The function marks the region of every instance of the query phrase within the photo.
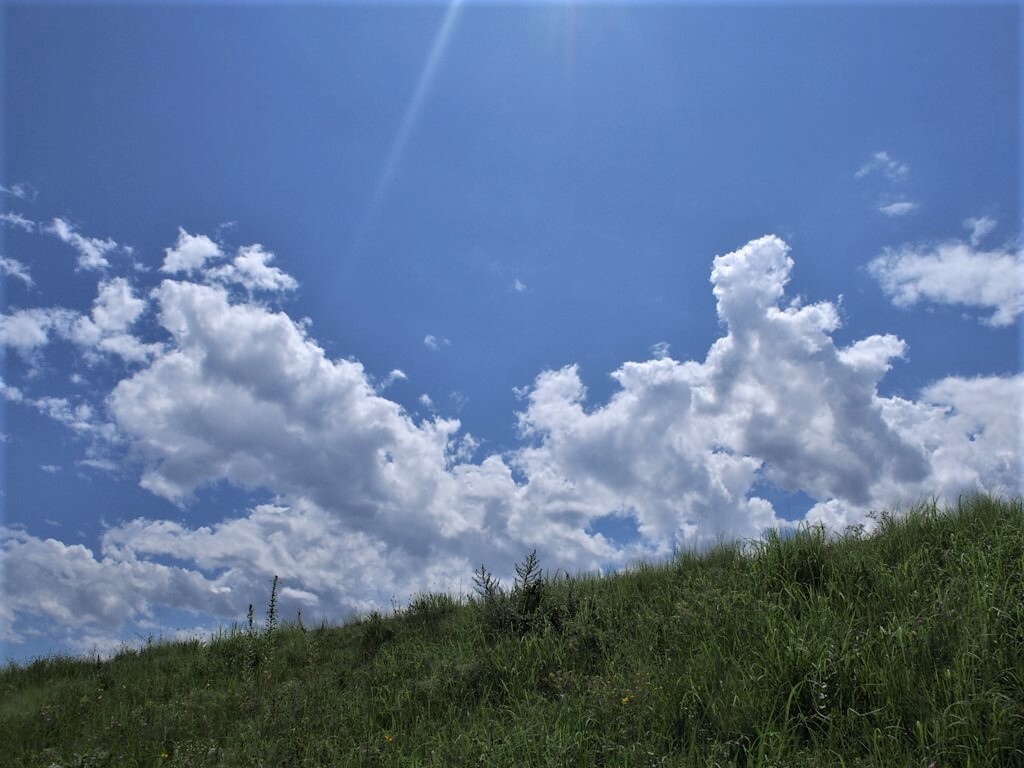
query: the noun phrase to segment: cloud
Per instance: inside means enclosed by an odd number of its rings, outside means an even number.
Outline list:
[[[970,243],[972,247],[977,247],[980,243],[996,226],[998,222],[996,220],[986,216],[980,217],[973,217],[964,221],[964,226],[970,230]]]
[[[878,151],[855,172],[855,177],[860,178],[879,174],[891,181],[899,182],[908,179],[910,168],[906,163],[898,161],[890,157],[886,151]]]
[[[61,307],[20,310],[0,317],[0,344],[11,347],[31,361],[35,353],[55,337],[70,341],[82,350],[90,362],[94,362],[105,353],[112,353],[129,362],[143,362],[157,353],[161,345],[154,343],[146,343],[126,332],[145,311],[146,301],[136,297],[127,279],[117,277],[99,284],[91,315],[87,316]]]
[[[884,205],[880,205],[878,209],[880,212],[890,217],[897,217],[907,215],[915,210],[919,207],[917,203],[906,201],[901,201]]]
[[[0,184],[0,193],[14,197],[18,199],[31,201],[35,199],[37,195],[36,190],[31,185],[24,183],[15,183],[10,187],[6,187]]]
[[[729,333],[713,345],[705,361],[680,363],[668,358],[624,365],[612,375],[622,388],[608,403],[588,413],[584,408],[586,393],[574,366],[538,377],[520,422],[526,436],[541,440],[539,447],[523,452],[524,471],[570,478],[577,494],[602,500],[598,508],[635,510],[641,534],[654,541],[682,543],[697,535],[754,535],[759,528],[776,522],[771,506],[751,493],[762,477],[787,490],[803,490],[816,499],[841,498],[847,506],[860,507],[894,495],[894,490],[914,487],[927,477],[927,462],[919,447],[906,442],[886,420],[875,386],[894,358],[903,353],[903,343],[892,337],[873,336],[847,348],[835,348],[829,335],[838,327],[838,315],[831,303],[779,307],[793,262],[783,241],[768,236],[715,260],[712,278],[720,316]]]
[[[174,501],[184,499],[199,485],[224,479],[247,488],[271,487],[279,492],[305,496],[324,508],[346,510],[356,519],[381,515],[377,506],[385,501],[397,508],[400,498],[422,502],[443,467],[446,444],[457,423],[441,421],[417,425],[394,403],[379,396],[359,363],[345,360],[331,361],[290,317],[249,303],[232,303],[226,288],[166,280],[156,292],[160,321],[172,337],[172,350],[116,386],[108,401],[112,413],[143,463],[143,486]],[[395,521],[394,525],[412,530],[413,525]]]
[[[18,388],[7,384],[0,378],[0,393],[5,401],[19,403],[25,400],[24,396]]]
[[[110,439],[114,436],[111,426],[103,422],[92,405],[86,402],[74,403],[63,397],[41,397],[30,402],[38,411],[75,432],[82,435]]]
[[[115,278],[100,284],[97,297],[93,307],[92,316],[95,326],[103,332],[117,332],[127,330],[145,310],[147,302],[135,296],[129,282],[123,278]]]
[[[423,344],[429,349],[435,351],[439,350],[441,347],[450,345],[449,339],[445,338],[439,338],[429,334],[424,337]]]
[[[258,290],[269,291],[292,291],[299,286],[294,278],[277,268],[268,266],[275,256],[271,253],[262,249],[261,245],[255,244],[241,250],[231,263],[207,271],[208,278],[226,283],[235,283],[241,285],[250,292]]]
[[[516,278],[513,284],[513,289],[517,292],[521,293],[527,291],[527,286],[523,282]]]
[[[43,231],[55,235],[64,242],[72,246],[79,253],[77,263],[78,269],[87,270],[97,270],[106,268],[110,266],[109,262],[106,257],[109,253],[119,248],[118,244],[111,239],[101,240],[97,238],[85,237],[75,231],[73,226],[61,218],[54,218],[49,225],[45,227]]]
[[[934,492],[950,498],[964,488],[989,488],[997,492],[1012,494],[1020,493],[1022,470],[1020,415],[1024,413],[1024,375],[1012,377],[945,378],[926,388],[922,394],[922,401],[942,408],[941,414],[922,406],[921,411],[928,416],[923,431],[935,446],[931,459],[938,485]]]
[[[28,355],[38,348],[46,345],[50,339],[50,333],[55,329],[61,329],[66,334],[70,334],[70,329],[79,314],[61,308],[47,309],[34,308],[25,310],[19,310],[10,314],[0,315],[0,343],[13,348],[23,355]]]
[[[114,473],[119,471],[120,467],[114,460],[105,458],[87,458],[77,462],[78,465],[87,467],[110,473]]]
[[[225,256],[219,245],[205,235],[192,235],[179,227],[178,239],[174,247],[166,249],[164,263],[161,268],[163,273],[191,275],[198,272],[208,281],[240,285],[248,291],[291,291],[298,287],[297,280],[276,267],[269,266],[275,255],[265,249],[258,243],[239,249],[232,262],[213,267],[207,267],[207,262],[224,260]]]
[[[896,185],[908,181],[910,169],[906,163],[894,159],[885,151],[878,151],[854,173],[857,179],[879,178]],[[905,216],[919,208],[919,204],[890,194],[881,195],[881,199],[875,206],[880,213],[892,218]]]
[[[17,260],[0,256],[0,274],[20,280],[28,287],[34,287],[34,282],[29,273],[27,266]]]
[[[3,554],[4,610],[7,620],[0,624],[7,627],[5,639],[16,642],[20,637],[13,627],[18,617],[27,616],[35,620],[65,626],[70,646],[79,631],[90,628],[108,637],[112,627],[119,627],[130,618],[149,616],[154,603],[190,612],[200,605],[205,612],[220,606],[224,614],[230,609],[227,591],[214,582],[209,582],[198,572],[137,560],[97,559],[89,549],[81,545],[66,545],[53,539],[41,539],[15,529],[0,528],[0,542]]]
[[[35,223],[16,212],[4,212],[0,214],[0,220],[8,224],[22,229],[25,231],[30,232],[35,229]]]
[[[399,369],[394,369],[381,381],[378,387],[378,391],[382,391],[389,387],[397,381],[404,381],[408,379],[408,377],[404,372]]]
[[[949,241],[933,246],[908,244],[896,249],[887,249],[868,264],[868,271],[897,306],[909,308],[920,301],[993,309],[994,313],[983,322],[996,327],[1011,325],[1024,309],[1024,290],[1022,286],[1024,259],[1023,252],[1006,250],[984,251],[975,250],[975,246],[959,241]]]
[[[11,635],[24,635],[33,622],[65,622],[83,635],[117,637],[168,608],[195,611],[198,624],[238,617],[249,603],[264,601],[272,574],[282,576],[282,609],[336,618],[427,589],[456,589],[481,561],[501,573],[534,547],[551,567],[591,571],[726,537],[754,537],[780,519],[758,489],[768,483],[789,491],[804,491],[818,503],[808,516],[836,526],[863,521],[865,512],[939,489],[944,494],[1001,488],[1020,493],[1020,424],[1005,415],[1021,411],[1024,376],[943,379],[912,400],[879,396],[878,385],[906,347],[895,335],[873,335],[839,347],[832,337],[841,324],[835,304],[787,301],[786,288],[795,265],[785,242],[770,235],[714,259],[710,277],[723,332],[702,360],[676,361],[658,344],[652,360],[625,363],[611,374],[618,388],[605,403],[592,403],[576,365],[541,372],[521,394],[517,423],[523,442],[503,453],[489,453],[453,419],[415,417],[387,398],[358,361],[329,359],[305,324],[218,284],[166,278],[150,295],[161,336],[155,354],[121,378],[98,408],[60,398],[31,398],[10,386],[4,397],[41,409],[73,430],[101,436],[153,493],[185,506],[199,488],[227,483],[273,500],[211,525],[141,518],[114,523],[103,531],[98,551],[9,530],[3,536],[5,578],[17,601],[3,608]],[[133,295],[105,282],[89,320],[111,332],[128,327],[141,315]],[[611,514],[633,519],[640,534],[628,544],[593,532],[592,522]],[[192,269],[204,281],[204,260]]]
[[[103,538],[103,552],[115,562],[140,557],[166,557],[194,562],[203,572],[221,575],[213,581],[238,599],[256,594],[263,598],[268,574],[277,574],[282,580],[281,596],[285,609],[315,609],[319,612],[349,613],[372,605],[364,597],[369,586],[375,598],[384,596],[388,590],[404,588],[401,577],[388,576],[398,570],[385,562],[386,549],[372,537],[347,530],[338,518],[308,504],[289,506],[259,504],[242,517],[194,529],[172,522],[137,519],[108,532]],[[237,603],[225,606],[225,615],[236,615],[242,606]],[[385,576],[381,583],[370,583],[369,574]]]
[[[165,259],[160,271],[167,273],[175,274],[183,272],[189,274],[203,268],[208,260],[224,258],[220,248],[215,242],[205,235],[192,235],[186,232],[183,228],[179,228],[177,241],[174,247],[165,249]]]
[[[94,406],[81,400],[75,402],[63,397],[46,396],[35,398],[24,393],[21,389],[7,384],[0,379],[0,395],[5,401],[29,407],[69,429],[78,435],[90,441],[88,449],[89,458],[78,463],[85,465],[95,465],[98,469],[105,460],[101,457],[101,453],[107,446],[116,442],[118,438],[115,427],[101,418]],[[108,465],[101,467],[109,470],[117,468]],[[43,465],[44,470],[51,465]]]
[[[71,340],[86,350],[90,360],[95,360],[98,353],[112,353],[129,362],[139,363],[148,360],[160,351],[161,345],[157,343],[146,343],[127,332],[145,311],[147,306],[146,301],[135,296],[133,289],[126,279],[118,277],[100,284],[90,317],[81,317],[76,320],[69,335]]]
[[[663,342],[658,342],[652,345],[649,350],[652,356],[658,359],[668,357],[670,350],[670,344],[667,342],[661,341]]]

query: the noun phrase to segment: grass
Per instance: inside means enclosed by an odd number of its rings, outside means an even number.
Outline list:
[[[103,661],[55,656],[0,669],[0,765],[16,767],[155,766],[770,766],[918,766],[922,768],[1024,766],[1024,509],[1021,501],[976,497],[944,510],[933,503],[878,517],[873,536],[854,528],[834,537],[812,526],[789,538],[770,534],[763,542],[722,545],[704,554],[687,553],[607,578],[547,576],[531,554],[518,566],[516,582],[505,589],[481,566],[472,600],[427,593],[390,615],[375,613],[340,627],[278,623],[275,579],[264,626],[253,622],[206,642],[159,643]]]

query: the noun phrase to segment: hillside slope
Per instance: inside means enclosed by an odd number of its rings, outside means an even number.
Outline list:
[[[518,567],[516,583],[503,588],[481,567],[473,600],[426,594],[393,615],[374,614],[343,626],[278,625],[274,590],[263,627],[253,623],[207,642],[161,643],[121,653],[109,661],[52,657],[0,670],[0,764],[17,768],[63,766],[763,766],[1024,766],[1024,504],[979,496],[946,510],[930,504],[878,517],[875,535],[852,529],[833,539],[814,528],[748,545],[727,545],[605,578],[551,576],[529,555]]]

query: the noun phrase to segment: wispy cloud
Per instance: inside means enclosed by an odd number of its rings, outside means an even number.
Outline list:
[[[42,397],[33,401],[32,405],[40,412],[75,432],[82,434],[96,434],[104,431],[104,426],[98,417],[96,411],[92,405],[86,402],[74,402],[64,397]]]
[[[404,381],[408,379],[408,377],[405,372],[399,369],[394,369],[381,381],[378,387],[378,391],[382,391],[388,388],[398,381]]]
[[[12,277],[21,281],[28,287],[33,287],[34,283],[27,266],[19,261],[9,258],[0,256],[0,273],[7,277]]]
[[[513,290],[520,293],[527,292],[527,285],[517,278],[513,281]]]
[[[6,401],[16,403],[24,402],[25,398],[21,391],[16,387],[7,384],[0,378],[0,394],[4,399]]]
[[[994,230],[998,223],[995,219],[985,216],[980,217],[973,217],[964,221],[964,225],[970,232],[970,246],[977,247],[983,239]]]
[[[55,235],[60,239],[74,248],[78,253],[78,268],[84,270],[100,270],[110,267],[107,255],[121,246],[111,239],[101,240],[97,238],[86,237],[76,232],[74,227],[66,221],[60,218],[55,218],[44,228],[45,232]],[[123,249],[130,252],[129,248]]]
[[[36,226],[34,222],[28,219],[19,213],[15,212],[4,212],[0,214],[0,220],[11,226],[17,227],[28,232],[34,231]]]
[[[878,210],[887,216],[892,217],[897,217],[904,216],[916,210],[920,206],[916,203],[907,201],[901,201],[878,206]]]
[[[1003,250],[985,251],[976,250],[975,245],[959,241],[948,241],[934,246],[908,244],[896,249],[888,249],[869,263],[868,270],[896,306],[909,307],[921,302],[966,306],[994,310],[985,322],[994,326],[1006,326],[1012,324],[1024,309],[1024,257],[1020,251]]]
[[[863,178],[872,175],[881,175],[890,181],[901,182],[909,178],[910,168],[908,164],[894,159],[885,151],[877,151],[856,172],[854,177]]]
[[[910,173],[910,165],[892,158],[887,151],[877,151],[855,172],[855,177],[862,180],[873,179],[879,179],[883,181],[881,188],[890,187],[890,193],[893,184],[901,185],[908,180]],[[902,217],[918,209],[920,204],[906,199],[903,195],[889,194],[883,193],[879,202],[875,204],[876,210],[889,217]],[[879,193],[879,184],[871,184],[875,191]]]
[[[447,338],[434,336],[434,335],[429,334],[424,337],[423,343],[429,350],[436,351],[443,347],[449,346],[451,342]]]
[[[24,183],[16,183],[11,186],[7,187],[0,185],[0,194],[7,195],[21,200],[32,201],[37,197],[37,192],[30,184]]]
[[[651,346],[649,351],[654,358],[661,359],[669,356],[670,348],[670,343],[662,341],[656,343]]]

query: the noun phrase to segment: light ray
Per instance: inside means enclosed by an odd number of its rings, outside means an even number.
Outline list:
[[[435,38],[413,95],[406,109],[400,126],[392,142],[386,159],[360,221],[350,252],[350,265],[361,250],[376,218],[385,195],[394,178],[409,138],[416,124],[424,102],[452,33],[460,8],[465,0],[451,0]]]

